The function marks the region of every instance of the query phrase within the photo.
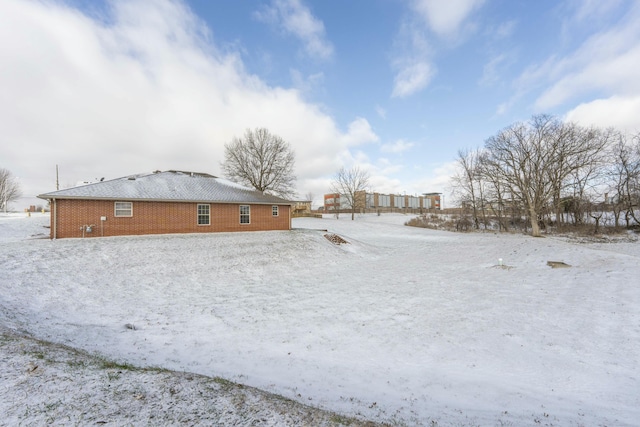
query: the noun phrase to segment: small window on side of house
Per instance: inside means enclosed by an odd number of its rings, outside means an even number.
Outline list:
[[[197,224],[200,225],[210,225],[210,205],[208,204],[198,204],[197,207]]]
[[[115,202],[114,211],[114,216],[117,217],[132,217],[133,215],[133,211],[132,202]]]
[[[277,217],[279,214],[279,207],[274,205],[273,207],[272,205],[272,216]]]
[[[250,206],[248,205],[240,205],[240,224],[250,224]]]

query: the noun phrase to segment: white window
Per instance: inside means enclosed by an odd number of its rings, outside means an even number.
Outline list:
[[[115,211],[114,216],[117,217],[133,217],[132,202],[115,202]]]
[[[197,207],[197,221],[198,225],[210,225],[210,205],[208,204],[198,204]]]
[[[375,198],[374,194],[366,194],[366,208],[375,208]]]
[[[272,216],[277,217],[279,213],[279,207],[277,206],[272,206]]]
[[[240,205],[240,224],[250,224],[250,206],[248,205]]]

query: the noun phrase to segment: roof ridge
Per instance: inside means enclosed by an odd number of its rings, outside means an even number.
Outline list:
[[[185,202],[190,201],[223,203],[291,204],[289,200],[270,194],[263,193],[253,188],[222,178],[205,173],[200,173],[174,170],[162,171],[157,170],[152,172],[128,175],[106,181],[102,181],[38,195],[41,199],[62,198],[116,200],[131,200],[178,201]]]
[[[207,173],[190,171],[174,170],[166,170],[168,171],[159,172],[161,171],[156,171],[153,173],[175,173],[186,174],[186,175],[202,177],[209,178],[219,178],[217,177]]]

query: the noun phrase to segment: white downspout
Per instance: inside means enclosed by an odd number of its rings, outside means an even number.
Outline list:
[[[53,204],[53,213],[52,211],[53,217],[53,240],[57,239],[57,203],[55,197],[53,200],[52,198]]]

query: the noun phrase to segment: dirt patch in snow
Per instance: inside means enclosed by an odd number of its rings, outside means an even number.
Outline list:
[[[323,236],[331,242],[337,245],[350,243],[349,242],[343,239],[343,238],[336,234],[326,234]]]
[[[567,268],[571,267],[570,265],[564,262],[560,261],[547,261],[547,265],[551,267],[552,268]]]

